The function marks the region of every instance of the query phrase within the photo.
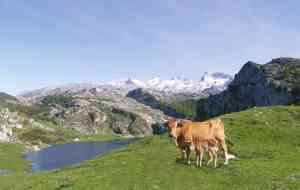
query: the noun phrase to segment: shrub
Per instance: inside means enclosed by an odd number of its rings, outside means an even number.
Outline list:
[[[41,101],[43,105],[47,105],[47,106],[51,105],[55,105],[56,104],[66,108],[70,107],[71,103],[73,99],[71,96],[58,95],[54,95],[52,96],[48,96],[44,97],[42,101]]]

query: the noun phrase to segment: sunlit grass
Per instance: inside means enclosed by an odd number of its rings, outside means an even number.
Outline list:
[[[270,108],[254,108],[247,111],[223,116],[226,126],[226,133],[231,143],[230,151],[240,158],[230,162],[229,166],[224,166],[221,160],[217,169],[205,167],[199,169],[194,166],[189,167],[180,161],[180,156],[174,145],[166,135],[142,139],[129,146],[75,166],[56,171],[35,174],[16,172],[0,177],[0,189],[18,189],[23,190],[36,189],[51,190],[49,189],[80,190],[86,189],[90,190],[133,189],[160,189],[164,190],[169,189],[176,190],[187,189],[191,190],[216,189],[224,190],[241,189],[300,189],[300,107],[274,107]],[[12,145],[13,152],[8,154],[19,163],[19,171],[26,169],[26,165],[15,152],[21,151]],[[5,165],[0,156],[1,166]]]

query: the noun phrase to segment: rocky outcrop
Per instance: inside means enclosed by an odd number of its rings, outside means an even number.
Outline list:
[[[159,110],[155,110],[132,99],[126,97],[117,93],[113,94],[108,94],[104,96],[96,96],[92,95],[82,96],[71,95],[69,93],[61,95],[55,94],[52,96],[39,97],[26,106],[20,105],[19,107],[13,106],[14,110],[20,110],[24,116],[24,123],[28,126],[33,128],[35,127],[47,130],[49,129],[31,118],[35,118],[44,121],[50,121],[58,126],[75,130],[83,134],[91,135],[98,134],[118,134],[130,136],[148,136],[153,134],[155,128],[160,129],[160,124],[164,122],[166,116]],[[3,135],[2,139],[8,139],[13,135],[11,130],[7,128],[3,127]],[[96,88],[92,93],[97,93]]]
[[[202,120],[211,117],[217,116],[226,113],[240,111],[255,106],[287,105],[299,103],[300,91],[300,59],[288,58],[278,58],[264,65],[257,64],[253,62],[247,62],[238,73],[235,77],[233,81],[228,87],[228,89],[217,95],[213,95],[206,99],[202,99],[199,101],[197,113],[198,119]]]
[[[163,123],[165,116],[161,111],[152,109],[129,98],[124,97],[116,98],[113,100],[89,97],[91,98],[85,98],[81,97],[76,98],[74,97],[69,107],[65,107],[57,105],[52,105],[50,112],[51,118],[54,119],[64,127],[73,129],[83,134],[118,134],[138,136],[148,136],[153,134],[153,126],[157,126],[158,123]]]
[[[112,113],[114,114],[112,117],[112,130],[116,133],[137,136],[149,136],[153,134],[152,124],[153,125],[155,124],[145,117],[141,115],[123,110],[118,108],[113,108]]]
[[[19,129],[23,128],[22,121],[21,119],[16,112],[11,112],[6,108],[0,110],[0,141],[9,142],[14,141],[16,138],[14,134],[13,133],[13,129],[15,128]]]

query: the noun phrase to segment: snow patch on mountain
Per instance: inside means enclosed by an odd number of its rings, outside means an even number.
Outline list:
[[[182,77],[175,77],[169,80],[164,80],[156,77],[147,81],[143,81],[131,78],[123,80],[118,80],[110,82],[109,84],[115,87],[120,87],[129,89],[140,88],[148,89],[158,91],[170,92],[175,93],[183,93],[181,92],[190,93],[198,93],[206,89],[212,88],[222,89],[226,88],[229,83],[233,80],[232,76],[226,74],[220,73],[213,73],[211,74],[205,73],[201,80],[195,81],[197,80],[190,80],[186,78]]]
[[[175,99],[179,97],[184,97],[184,99],[195,98],[199,98],[204,96],[208,96],[210,93],[214,94],[226,89],[229,83],[233,80],[232,76],[226,74],[220,73],[205,73],[200,80],[192,80],[182,77],[175,77],[168,80],[164,80],[158,77],[155,77],[149,80],[145,80],[145,81],[132,78],[118,80],[114,80],[106,83],[92,83],[94,84],[84,83],[74,84],[51,87],[44,88],[23,93],[19,97],[19,99],[35,100],[35,99],[49,95],[59,95],[57,94],[84,96],[99,96],[104,97],[121,96],[125,96],[130,91],[135,89],[140,88],[147,90],[162,99],[167,99],[170,97],[175,97]]]

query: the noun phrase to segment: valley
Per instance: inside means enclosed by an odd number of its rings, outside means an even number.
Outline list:
[[[241,1],[209,0],[153,0],[149,1],[125,0],[76,1],[0,0],[0,186],[0,190],[300,190],[300,62],[299,13],[300,1],[273,1],[245,0]]]

